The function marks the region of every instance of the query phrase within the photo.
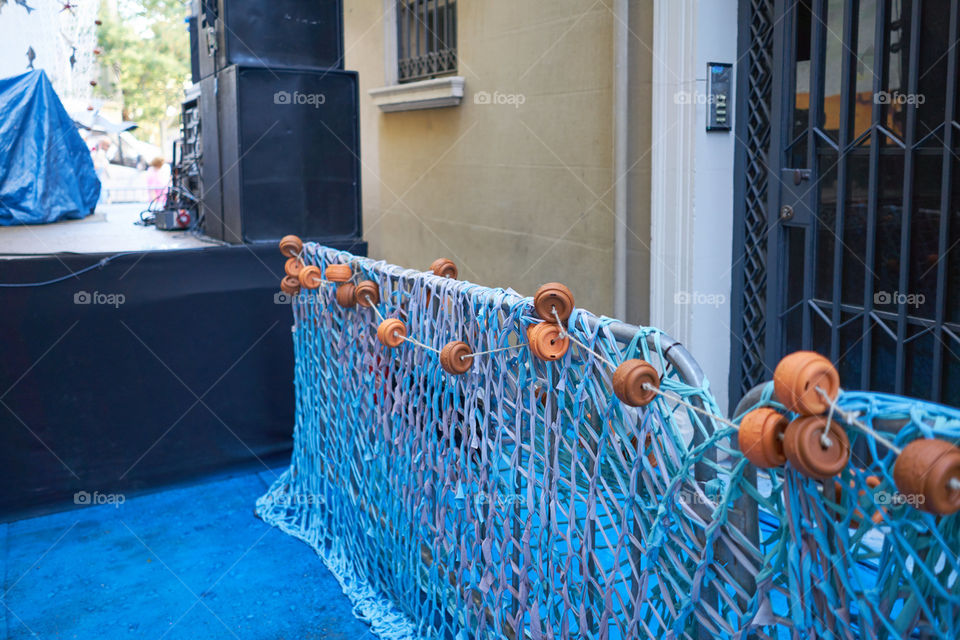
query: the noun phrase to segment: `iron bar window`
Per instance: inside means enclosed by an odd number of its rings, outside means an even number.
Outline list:
[[[398,50],[398,78],[401,83],[431,78],[457,71],[456,31],[457,27],[456,0],[397,0]]]

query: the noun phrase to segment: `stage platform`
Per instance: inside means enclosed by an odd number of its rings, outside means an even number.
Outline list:
[[[13,640],[32,638],[56,639],[125,638],[204,640],[230,638],[249,640],[374,639],[367,626],[353,616],[351,602],[342,594],[339,585],[310,547],[255,518],[253,505],[281,469],[220,478],[213,481],[126,499],[122,504],[106,504],[0,525],[0,555],[4,594],[0,611],[0,636]]]
[[[161,231],[152,226],[144,226],[135,224],[140,218],[140,212],[147,208],[147,203],[99,204],[95,213],[83,219],[58,222],[44,225],[26,225],[10,227],[0,227],[0,258],[19,257],[41,254],[76,253],[108,253],[132,251],[167,250],[208,247],[217,242],[186,231]]]

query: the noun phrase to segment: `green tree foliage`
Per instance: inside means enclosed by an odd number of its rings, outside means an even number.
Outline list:
[[[177,118],[168,116],[168,110],[172,108],[178,111],[185,87],[189,85],[190,67],[189,35],[184,18],[188,9],[186,0],[117,0],[101,4],[98,34],[102,80],[95,90],[101,97],[118,100],[122,105],[123,119],[140,122],[142,131],[154,139],[162,121],[167,126]]]

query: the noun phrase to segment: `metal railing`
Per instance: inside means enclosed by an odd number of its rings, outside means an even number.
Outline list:
[[[124,187],[103,185],[100,204],[131,203],[149,203],[152,199],[152,192],[157,189],[143,186],[122,186]]]

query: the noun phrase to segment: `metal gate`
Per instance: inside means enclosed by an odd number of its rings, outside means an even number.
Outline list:
[[[850,386],[894,392],[960,406],[960,124],[958,120],[958,19],[960,0],[775,0],[767,32],[773,42],[769,69],[750,69],[745,78],[748,116],[741,119],[741,166],[764,165],[763,194],[757,194],[746,172],[739,214],[745,259],[739,269],[741,349],[734,353],[734,394],[767,377],[782,354],[798,349],[812,349],[831,357]],[[766,71],[770,77],[769,152],[764,159],[762,140],[748,127],[756,91],[748,91]],[[763,31],[745,31],[741,21],[742,50],[762,53]],[[750,256],[764,255],[765,301],[750,290],[759,286]],[[765,219],[755,214],[759,198],[765,197]],[[765,2],[752,0],[746,3],[754,16]],[[750,305],[765,305],[758,319],[749,313]],[[765,366],[750,370],[751,358]]]

